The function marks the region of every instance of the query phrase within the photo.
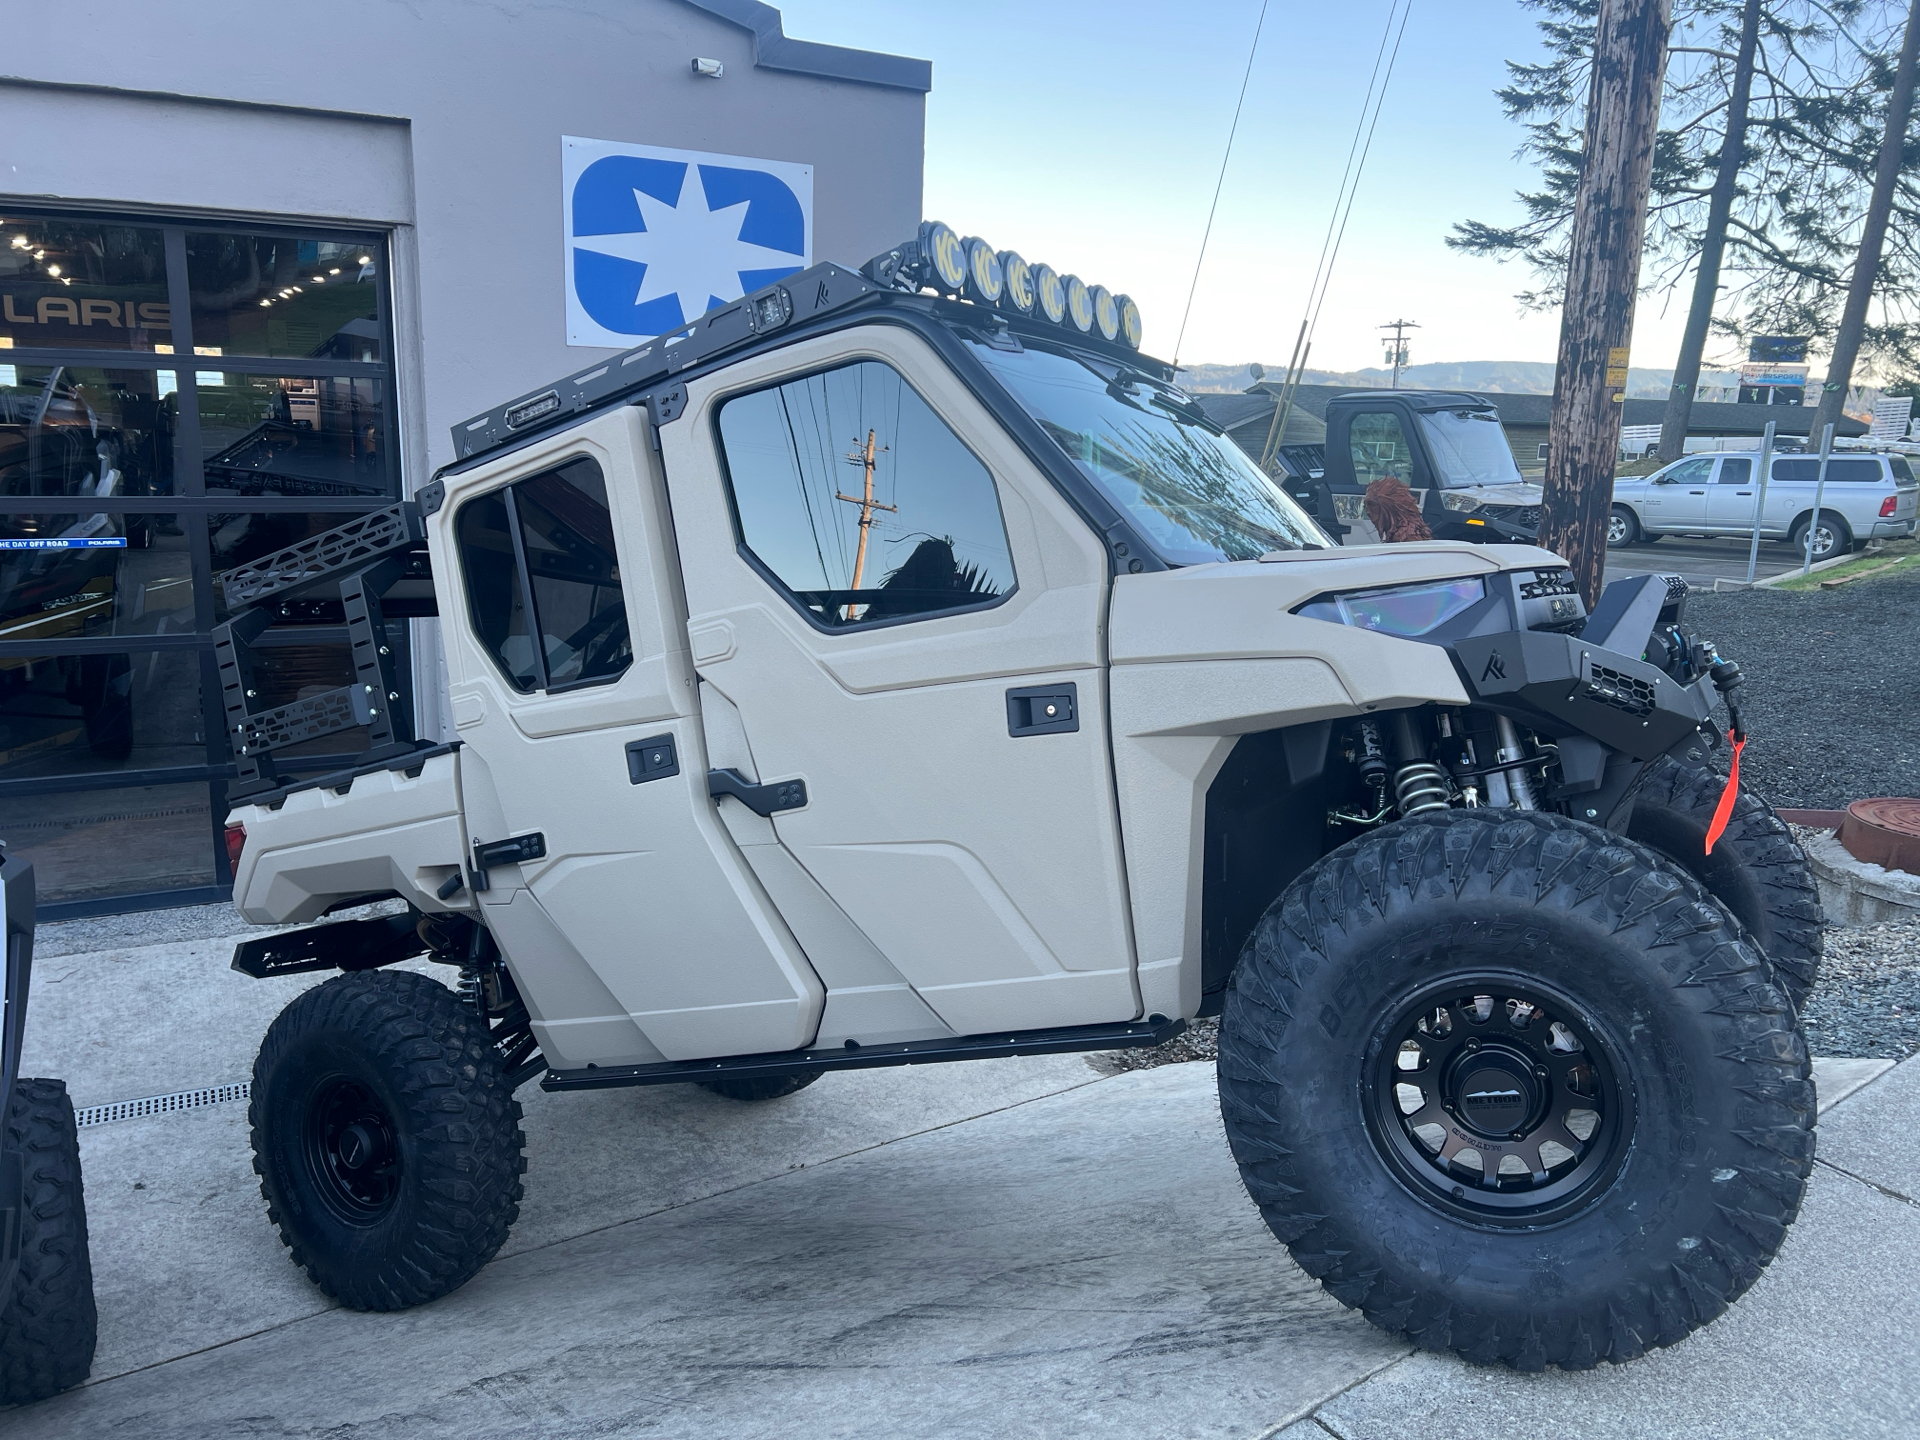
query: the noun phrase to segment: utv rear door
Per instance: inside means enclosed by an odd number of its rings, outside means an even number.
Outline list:
[[[685,412],[659,430],[686,589],[690,643],[713,762],[766,789],[718,802],[737,839],[778,844],[950,1030],[963,1034],[1124,1020],[1138,1013],[1106,724],[1106,554],[1094,536],[924,339],[900,326],[877,324],[803,342],[689,383]],[[833,1015],[837,980],[818,955]]]

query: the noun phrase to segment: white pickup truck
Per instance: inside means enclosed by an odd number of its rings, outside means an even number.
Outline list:
[[[413,501],[223,577],[235,619],[218,643],[237,755],[235,902],[250,921],[323,923],[242,943],[234,967],[253,976],[336,969],[273,1022],[256,1065],[251,1117],[265,1200],[297,1262],[346,1305],[390,1310],[447,1293],[492,1257],[517,1212],[522,1137],[512,1091],[694,1082],[744,1101],[783,1096],[832,1070],[1156,1044],[1218,1014],[1222,1119],[1248,1189],[1275,1233],[1336,1297],[1422,1344],[1525,1367],[1627,1359],[1712,1319],[1760,1273],[1796,1212],[1812,1154],[1813,1097],[1795,1012],[1818,962],[1820,914],[1803,856],[1766,806],[1744,794],[1714,838],[1716,689],[1732,704],[1739,671],[1683,629],[1684,584],[1657,576],[1616,583],[1590,613],[1560,560],[1539,548],[1443,542],[1339,549],[1142,354],[1132,303],[936,225],[856,272],[824,263],[454,429],[459,458]],[[340,604],[361,666],[355,685],[261,715],[249,708],[249,644],[293,599]],[[413,741],[397,711],[386,623],[435,610],[444,628],[454,740]],[[373,736],[365,764],[318,780],[284,781],[273,756],[306,736],[358,726]],[[397,896],[406,913],[327,922],[330,911]],[[454,989],[392,963],[425,955],[459,973]]]

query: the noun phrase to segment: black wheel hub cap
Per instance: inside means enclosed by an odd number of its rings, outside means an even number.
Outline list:
[[[1534,1226],[1568,1218],[1604,1194],[1625,1156],[1633,1118],[1632,1094],[1613,1047],[1573,1002],[1535,981],[1488,973],[1429,985],[1392,1008],[1368,1048],[1365,1106],[1370,1134],[1390,1169],[1421,1200],[1457,1218],[1494,1226]]]
[[[348,1077],[334,1076],[322,1081],[309,1096],[303,1130],[305,1160],[314,1187],[328,1211],[345,1224],[363,1228],[375,1224],[391,1210],[399,1193],[401,1171],[400,1154],[392,1121],[384,1106],[368,1087]]]

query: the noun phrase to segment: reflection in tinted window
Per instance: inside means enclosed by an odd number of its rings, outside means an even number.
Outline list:
[[[171,315],[161,230],[80,220],[10,218],[0,222],[0,336],[7,347],[74,347],[152,351],[171,343]]]
[[[602,474],[594,461],[582,458],[465,503],[456,517],[456,534],[475,635],[517,690],[553,689],[616,678],[631,665],[632,652],[611,519]]]
[[[199,411],[207,488],[245,494],[366,496],[389,494],[392,485],[384,442],[386,382],[377,378],[289,377],[197,370]]]
[[[63,497],[167,495],[173,493],[173,439],[178,413],[173,372],[35,366],[0,361],[0,497]]]
[[[1884,483],[1886,477],[1877,460],[1856,458],[1850,459],[1833,458],[1828,461],[1826,480],[1830,483]],[[1773,482],[1817,483],[1820,465],[1817,457],[1775,460],[1771,472]]]
[[[383,359],[378,310],[378,251],[363,243],[320,238],[190,233],[187,237],[187,265],[196,351],[200,353],[377,361]]]
[[[1398,417],[1391,412],[1363,412],[1352,417],[1349,436],[1349,448],[1357,480],[1363,487],[1375,480],[1387,477],[1396,478],[1411,487],[1416,483],[1410,446]]]
[[[189,542],[177,515],[0,513],[0,641],[60,641],[101,636],[192,631],[195,622]]]
[[[994,481],[985,467],[895,371],[877,362],[860,362],[730,400],[720,410],[719,427],[742,541],[815,621],[834,626],[922,616],[989,603],[1014,589],[1014,572]]]
[[[198,653],[188,648],[84,655],[0,655],[0,778],[40,777],[106,770],[204,764],[206,757]]]

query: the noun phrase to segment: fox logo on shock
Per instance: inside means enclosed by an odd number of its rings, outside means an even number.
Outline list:
[[[1494,651],[1490,655],[1480,678],[1482,682],[1492,679],[1504,680],[1506,676],[1503,658],[1498,651]]]

